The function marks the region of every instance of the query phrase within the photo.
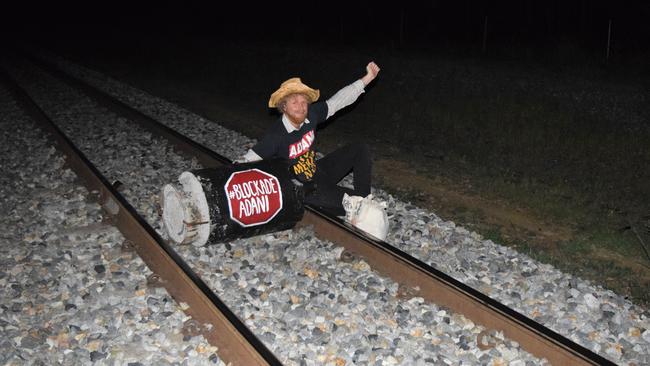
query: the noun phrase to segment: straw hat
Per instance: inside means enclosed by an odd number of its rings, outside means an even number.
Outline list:
[[[302,83],[300,78],[294,77],[296,78],[291,78],[283,82],[278,90],[275,91],[271,96],[268,104],[270,108],[275,108],[280,101],[285,97],[291,94],[297,94],[295,93],[304,94],[311,102],[315,102],[320,97],[320,91],[316,89],[313,89]]]

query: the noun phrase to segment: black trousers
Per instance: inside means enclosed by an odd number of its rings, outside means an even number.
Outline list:
[[[305,202],[337,216],[341,216],[346,215],[342,205],[342,201],[344,193],[365,197],[370,194],[371,188],[371,161],[369,149],[367,145],[362,143],[357,143],[344,146],[316,161],[316,172],[313,180],[314,184],[313,190],[305,196]],[[345,188],[337,185],[347,174],[354,171],[353,182],[354,189]]]

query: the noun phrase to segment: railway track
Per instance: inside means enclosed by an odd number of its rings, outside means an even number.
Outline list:
[[[177,301],[190,305],[186,311],[195,321],[211,325],[220,332],[203,331],[204,336],[213,344],[222,349],[224,359],[237,364],[263,365],[270,364],[281,364],[273,355],[208,288],[179,256],[136,211],[107,179],[29,97],[7,74],[3,72],[3,78],[16,98],[31,118],[41,126],[54,140],[58,149],[65,154],[67,163],[82,180],[89,191],[98,193],[97,199],[127,240],[134,244],[139,255],[156,275],[159,281]]]
[[[488,329],[502,331],[505,336],[518,342],[525,350],[554,364],[612,364],[608,360],[565,338],[388,244],[368,237],[339,219],[308,208],[300,227],[313,227],[317,237],[336,243],[346,249],[341,255],[359,263],[367,262],[374,270],[391,278],[406,289],[418,289],[409,295],[434,303],[461,314]],[[113,215],[117,226],[129,239],[138,244],[139,252],[152,270],[157,273],[177,300],[189,304],[189,312],[198,322],[212,324],[218,331],[206,332],[206,337],[224,351],[223,358],[236,364],[275,364],[280,362],[246,327],[210,289],[183,259],[176,249],[170,247],[121,194],[98,173],[97,168],[86,168],[88,161],[66,137],[59,137],[59,145],[68,155],[79,175],[85,177],[88,187],[102,192],[99,198],[106,210]],[[78,88],[102,105],[132,121],[136,122],[154,135],[163,137],[179,152],[196,160],[205,168],[229,163],[228,159],[193,141],[96,89],[38,60],[31,59],[71,86]],[[14,88],[35,119],[48,126],[52,134],[58,132],[37,107],[26,101],[28,97],[18,89]]]

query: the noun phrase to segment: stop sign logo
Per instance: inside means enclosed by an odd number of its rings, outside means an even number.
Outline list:
[[[230,218],[242,226],[246,227],[260,225],[268,222],[272,219],[281,211],[283,204],[281,187],[278,179],[274,176],[258,169],[251,169],[232,173],[226,182],[224,186],[229,208]]]

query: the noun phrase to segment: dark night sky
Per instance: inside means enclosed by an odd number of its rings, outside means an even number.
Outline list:
[[[444,47],[481,47],[486,16],[488,21],[487,42],[492,50],[499,47],[522,48],[542,48],[555,47],[562,43],[582,48],[586,52],[602,54],[607,40],[608,24],[612,20],[612,44],[619,57],[650,57],[650,1],[624,1],[584,0],[572,1],[552,0],[546,1],[518,0],[498,1],[418,1],[403,1],[390,5],[378,5],[373,2],[271,2],[261,5],[243,1],[227,2],[197,2],[163,1],[155,2],[74,2],[22,3],[11,12],[3,12],[1,29],[4,37],[14,40],[27,39],[41,42],[71,40],[97,44],[106,39],[118,40],[122,37],[155,37],[159,38],[212,37],[216,39],[299,42],[317,42],[357,44],[428,45]]]

